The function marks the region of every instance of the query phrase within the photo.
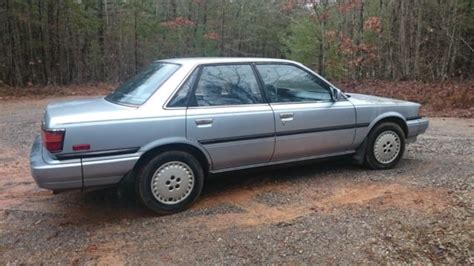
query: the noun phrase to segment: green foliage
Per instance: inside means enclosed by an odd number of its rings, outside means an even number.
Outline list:
[[[321,41],[321,30],[316,23],[306,16],[302,16],[294,19],[290,24],[286,33],[281,38],[282,43],[286,49],[286,56],[290,59],[295,60],[312,67],[316,67],[319,54],[319,48]]]
[[[347,72],[346,65],[347,59],[339,52],[339,42],[334,38],[328,40],[327,31],[323,34],[322,25],[312,17],[308,16],[299,16],[294,18],[288,27],[287,31],[280,37],[281,41],[285,48],[285,54],[288,58],[302,63],[320,72],[324,72],[323,74],[332,79],[341,79],[346,78]],[[323,69],[319,69],[318,63],[321,56],[324,56],[324,64]]]

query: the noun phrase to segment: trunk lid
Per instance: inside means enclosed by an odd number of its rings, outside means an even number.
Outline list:
[[[135,107],[124,106],[112,103],[106,100],[102,97],[99,98],[84,99],[68,101],[64,101],[50,104],[46,107],[43,122],[43,126],[46,128],[57,128],[65,124],[83,123],[109,120],[122,119],[129,117],[133,111],[138,109]]]

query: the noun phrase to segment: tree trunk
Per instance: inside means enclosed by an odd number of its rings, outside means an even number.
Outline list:
[[[135,7],[134,18],[134,51],[135,71],[134,71],[135,73],[138,72],[139,68],[138,57],[138,24],[137,20],[138,14],[138,9],[139,8]]]
[[[23,79],[21,71],[20,63],[21,57],[18,51],[20,47],[17,42],[17,35],[16,37],[17,30],[16,23],[16,19],[14,19],[15,13],[10,0],[6,0],[6,6],[8,17],[7,23],[8,25],[8,30],[10,34],[10,62],[10,66],[14,65],[13,66],[13,77],[9,78],[13,81],[10,82],[18,86],[23,86]]]
[[[406,43],[406,15],[406,0],[400,0],[400,27],[399,32],[400,46],[400,53],[401,57],[400,58],[400,62],[402,73],[402,78],[404,79],[406,78],[408,74],[408,70],[407,65],[409,60],[408,59],[407,52],[408,54],[408,49]]]
[[[43,26],[43,3],[42,1],[38,1],[39,22],[40,32],[40,38],[42,54],[42,58],[41,62],[43,70],[44,78],[44,84],[49,84],[50,82],[50,78],[51,76],[49,68],[49,56],[47,50],[48,52],[48,45],[45,36],[45,30]]]
[[[171,12],[171,19],[175,19],[177,16],[177,5],[176,0],[170,0]]]
[[[363,52],[362,52],[360,47],[362,38],[363,38],[364,18],[364,2],[362,1],[360,2],[359,19],[359,24],[357,42],[356,41],[357,47],[357,66],[356,71],[357,69],[356,78],[361,79],[363,74],[362,73],[362,68],[363,60],[360,60],[361,58],[363,59]]]
[[[219,45],[220,55],[222,56],[224,55],[224,51],[225,27],[225,20],[226,10],[225,1],[227,0],[223,0],[222,3],[222,11],[220,27],[220,47]]]
[[[105,69],[105,48],[104,27],[104,3],[108,0],[98,0],[97,4],[98,10],[97,16],[99,24],[98,26],[97,37],[98,42],[99,46],[99,59],[98,57],[99,63],[98,80],[106,80]]]
[[[421,42],[422,22],[422,14],[423,0],[417,0],[417,18],[416,33],[415,46],[414,73],[414,77],[416,78],[420,76],[420,52]]]

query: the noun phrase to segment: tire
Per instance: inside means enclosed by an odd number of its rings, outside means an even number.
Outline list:
[[[202,166],[196,158],[188,153],[181,151],[168,151],[159,154],[139,169],[136,179],[136,194],[144,205],[149,209],[159,214],[169,214],[178,212],[189,208],[193,202],[197,200],[202,190],[204,179],[204,174]]]
[[[364,158],[364,164],[371,169],[391,169],[399,162],[402,157],[405,150],[405,135],[402,129],[398,124],[391,122],[385,122],[378,125],[369,133],[367,146]]]

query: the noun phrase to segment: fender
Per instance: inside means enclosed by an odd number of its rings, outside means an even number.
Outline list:
[[[151,150],[162,146],[173,144],[180,144],[189,145],[194,147],[201,151],[205,156],[207,161],[208,161],[210,169],[212,169],[213,165],[212,159],[207,151],[202,145],[197,142],[194,142],[190,140],[183,137],[171,137],[169,138],[165,138],[153,141],[143,146],[139,149],[138,153],[142,154],[142,155]]]
[[[368,128],[367,135],[377,123],[384,119],[389,118],[398,118],[404,121],[405,127],[407,126],[406,122],[406,118],[401,114],[397,112],[392,111],[390,112],[386,112],[379,115],[374,119],[372,121],[369,125]],[[367,136],[366,134],[365,138]]]

